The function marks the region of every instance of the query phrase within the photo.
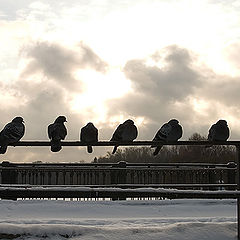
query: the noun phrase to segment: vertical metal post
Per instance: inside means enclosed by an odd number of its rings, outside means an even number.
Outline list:
[[[111,185],[114,181],[114,184],[125,184],[126,182],[126,169],[127,163],[125,161],[122,161],[118,162],[117,168],[118,168],[120,169],[116,171],[112,171],[111,174],[112,174],[111,177]],[[122,196],[118,196],[120,197],[115,197],[111,199],[113,200],[126,200],[126,197]],[[116,175],[117,173],[117,177]]]
[[[240,188],[240,145],[236,145],[237,162],[237,189],[239,192]],[[237,226],[238,236],[238,240],[240,240],[240,199],[238,196],[237,201]]]
[[[216,177],[215,166],[210,166],[209,169],[209,183],[212,184],[216,184]],[[209,187],[209,190],[213,190],[212,191],[216,190],[216,187]]]
[[[1,181],[2,184],[16,184],[17,182],[17,176],[18,172],[15,169],[15,164],[13,164],[7,161],[3,161],[1,165],[3,167],[1,175],[2,178]],[[4,199],[17,200],[17,198],[15,197],[7,197]]]
[[[3,161],[1,165],[3,168],[2,167],[2,172],[1,176],[2,178],[1,183],[4,184],[16,184],[17,182],[17,174],[18,174],[16,170],[15,169],[15,164],[13,164],[7,161]]]
[[[236,182],[236,170],[237,164],[234,162],[228,162],[227,167],[228,168],[227,175],[227,183],[230,184],[235,184]],[[233,187],[228,187],[227,190],[235,190],[235,189],[234,185]]]
[[[122,169],[119,170],[119,177],[118,184],[125,184],[126,182],[126,167],[127,163],[125,161],[122,161],[118,162],[118,167]]]
[[[119,178],[118,179],[118,183],[121,184],[126,184],[126,170],[127,162],[123,161],[119,161],[121,162],[118,162],[118,166],[120,169],[118,173]],[[126,197],[122,196],[117,199],[119,200],[126,200]]]

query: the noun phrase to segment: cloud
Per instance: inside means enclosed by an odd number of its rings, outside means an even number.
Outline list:
[[[145,60],[132,60],[127,62],[124,68],[124,72],[127,78],[131,79],[134,84],[135,88],[141,93],[142,92],[146,93],[148,92],[152,99],[156,97],[169,101],[174,101],[183,99],[193,91],[195,87],[201,84],[200,77],[198,73],[193,70],[190,65],[191,63],[191,59],[190,55],[187,50],[179,48],[176,46],[172,46],[167,49],[167,55],[164,60],[167,63],[165,67],[151,66],[147,66]]]
[[[229,45],[224,49],[224,53],[225,55],[228,59],[235,67],[239,69],[240,67],[240,57],[238,53],[239,53],[240,49],[240,43],[239,41],[235,41],[237,42],[234,42]]]
[[[169,109],[169,104],[173,105],[177,102],[187,100],[188,96],[194,93],[195,90],[203,84],[200,74],[191,67],[192,62],[190,53],[185,49],[178,48],[177,46],[171,46],[168,48],[164,49],[166,55],[163,59],[164,62],[163,67],[156,66],[148,66],[146,60],[138,59],[128,61],[124,68],[124,72],[127,78],[132,81],[134,90],[130,95],[123,100],[123,106],[128,107],[133,114],[137,114],[146,115],[153,120],[159,116],[159,111],[167,113],[167,109]],[[119,111],[122,111],[120,107]],[[170,113],[166,114],[170,116]]]
[[[206,135],[211,124],[215,122],[220,118],[229,119],[230,125],[234,125],[234,132],[233,136],[240,136],[240,132],[236,127],[237,125],[236,120],[238,117],[240,105],[239,92],[240,88],[239,81],[235,78],[228,76],[220,76],[204,66],[199,66],[197,56],[189,50],[176,46],[169,46],[154,54],[151,60],[155,64],[149,64],[147,59],[134,59],[127,62],[123,70],[126,76],[132,83],[133,91],[126,95],[120,100],[112,100],[108,102],[109,109],[108,116],[114,116],[122,115],[128,117],[136,118],[140,116],[144,118],[147,123],[143,129],[139,131],[142,139],[151,138],[160,126],[165,122],[172,118],[177,118],[184,127],[184,138],[186,139],[196,132]]]
[[[90,47],[86,45],[82,42],[79,45],[79,46],[81,50],[81,56],[80,63],[82,67],[90,67],[96,70],[97,71],[102,72],[102,73],[106,72],[108,65],[108,64],[101,59]]]
[[[199,90],[199,95],[201,94],[202,98],[204,98],[209,101],[215,101],[224,105],[231,107],[240,107],[240,98],[239,93],[240,89],[239,78],[237,77],[218,76],[217,80],[219,81],[215,82],[210,82],[210,81],[200,89]]]
[[[28,47],[22,48],[20,57],[22,64],[25,64],[17,79],[6,84],[0,83],[0,92],[2,95],[0,105],[1,116],[0,123],[0,129],[16,116],[23,116],[27,130],[22,140],[48,140],[47,131],[47,126],[55,120],[58,115],[65,115],[68,121],[66,124],[68,131],[67,140],[79,140],[79,136],[80,128],[86,124],[81,117],[82,113],[76,113],[72,111],[70,103],[75,92],[81,93],[83,83],[73,75],[77,69],[87,69],[104,73],[107,69],[107,64],[97,56],[91,48],[81,43],[75,48],[69,49],[59,44],[46,42],[37,42]],[[86,154],[86,148],[72,148],[64,149],[58,154],[52,154],[48,147],[40,148],[36,148],[32,147],[27,149],[18,147],[19,148],[9,148],[9,151],[2,157],[11,161],[34,161],[39,160],[44,161],[66,161],[66,157],[70,161],[76,162],[85,159],[93,159],[96,155],[94,154],[102,155],[105,149],[96,149],[93,155]]]
[[[24,53],[29,62],[22,73],[20,78],[23,78],[31,76],[35,73],[42,73],[43,76],[58,83],[63,87],[72,91],[81,91],[81,83],[74,76],[75,71],[81,69],[89,68],[101,72],[105,72],[107,68],[107,64],[95,54],[91,48],[81,42],[78,47],[74,49],[69,49],[56,43],[43,42],[39,42],[34,44],[30,47],[25,47],[23,50]]]
[[[220,118],[225,118],[229,123],[233,138],[237,138],[240,136],[238,120],[240,105],[238,79],[228,76],[222,76],[215,73],[210,69],[199,65],[197,57],[189,50],[176,46],[169,46],[155,53],[152,57],[144,59],[134,59],[127,61],[122,71],[132,84],[132,90],[122,97],[112,99],[106,102],[107,113],[106,122],[97,124],[100,140],[109,140],[115,128],[119,124],[114,125],[112,119],[124,119],[131,118],[135,120],[143,119],[142,124],[138,125],[139,133],[138,140],[151,140],[162,124],[172,118],[177,118],[183,127],[184,133],[183,139],[186,139],[196,132],[206,135],[210,126]],[[47,127],[58,115],[65,115],[68,120],[66,125],[68,130],[67,140],[78,140],[80,128],[86,124],[84,120],[85,112],[72,112],[70,103],[76,90],[74,84],[78,85],[81,93],[81,80],[75,78],[74,72],[78,69],[91,69],[107,75],[108,65],[89,47],[82,43],[76,48],[67,48],[55,43],[39,42],[22,50],[27,52],[21,55],[22,60],[26,64],[16,81],[9,84],[0,84],[0,90],[4,94],[4,101],[0,102],[1,117],[0,122],[1,128],[14,117],[18,115],[23,116],[26,124],[26,133],[23,140],[47,140]],[[41,148],[27,148],[9,148],[9,150],[3,159],[13,161],[32,161],[41,160],[45,162],[69,161],[74,162],[84,159],[90,160],[97,156],[104,155],[110,148],[95,147],[93,155],[88,155],[85,148],[65,148],[59,153],[53,155],[47,147]]]
[[[14,105],[4,109],[0,104],[1,116],[0,129],[2,129],[6,123],[12,120],[16,116],[23,116],[25,122],[26,130],[23,140],[48,140],[47,131],[47,126],[55,120],[57,116],[64,115],[67,117],[67,121],[66,125],[68,133],[66,140],[79,140],[79,136],[80,128],[87,124],[81,120],[81,114],[73,113],[69,105],[68,95],[65,89],[59,87],[47,89],[47,86],[50,87],[49,83],[46,87],[41,87],[41,83],[35,85],[35,91],[32,92],[30,87],[22,93],[28,100],[23,104],[18,104],[17,100],[21,103],[21,99],[18,95]],[[107,150],[102,148],[95,149],[92,155],[87,154],[85,148],[81,147],[80,148],[72,147],[63,148],[60,152],[55,154],[51,152],[49,147],[15,147],[17,148],[10,147],[4,156],[0,156],[2,160],[8,160],[14,162],[30,162],[38,160],[45,162],[65,162],[69,161],[73,162],[77,162],[88,159],[92,160],[95,156],[102,155]]]

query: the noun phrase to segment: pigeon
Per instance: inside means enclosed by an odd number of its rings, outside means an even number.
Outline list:
[[[163,142],[176,141],[181,138],[183,133],[182,127],[183,126],[179,125],[179,121],[175,119],[171,119],[170,121],[166,123],[159,129],[154,138],[153,141],[161,141]],[[158,146],[154,146],[154,145],[150,147],[156,147],[156,148],[153,154],[154,156],[157,155],[162,147],[162,145]]]
[[[211,126],[209,130],[208,137],[208,141],[225,141],[229,138],[230,132],[228,127],[227,122],[226,120],[219,120],[219,121]],[[210,147],[213,145],[209,145],[205,147]]]
[[[120,142],[123,141],[132,141],[137,138],[138,132],[137,128],[134,124],[133,120],[128,119],[123,123],[119,125],[113,134],[113,135],[110,141]],[[117,148],[117,146],[115,146],[112,153],[113,154],[116,152]]]
[[[10,123],[6,124],[6,125],[0,133],[0,154],[2,154],[6,153],[8,145],[12,143],[15,143],[19,141],[23,136],[25,132],[25,128],[23,118],[21,117],[15,117]]]
[[[98,130],[94,125],[93,123],[89,122],[87,125],[82,128],[81,127],[80,137],[80,141],[84,142],[85,143],[91,143],[98,142]],[[93,149],[91,145],[88,145],[87,148],[88,153],[92,153],[93,151]]]
[[[51,142],[51,151],[53,152],[57,152],[61,150],[62,148],[61,144],[61,140],[64,140],[67,134],[67,130],[64,124],[64,122],[67,122],[65,116],[60,116],[55,119],[54,123],[53,123],[48,126],[48,136]]]

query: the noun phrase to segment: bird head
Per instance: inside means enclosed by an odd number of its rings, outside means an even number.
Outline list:
[[[55,123],[60,123],[67,122],[66,117],[64,116],[58,116],[56,120],[55,119]]]
[[[86,127],[93,127],[95,125],[91,122],[87,123]]]
[[[216,123],[219,125],[227,125],[227,121],[225,120],[220,120]]]
[[[19,123],[24,123],[24,121],[22,117],[15,117],[12,121],[12,122]]]
[[[179,121],[175,119],[171,119],[168,123],[171,125],[176,125],[180,122]]]
[[[122,124],[127,125],[134,125],[134,121],[130,119],[127,120]]]

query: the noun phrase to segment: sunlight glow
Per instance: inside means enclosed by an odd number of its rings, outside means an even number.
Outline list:
[[[194,111],[195,111],[199,114],[203,115],[207,115],[207,111],[209,104],[209,103],[201,99],[198,99],[194,98],[190,101],[192,101]]]
[[[89,70],[80,70],[75,73],[75,77],[80,80],[83,84],[84,89],[83,93],[77,94],[74,96],[71,102],[71,109],[76,112],[87,111],[89,115],[95,115],[95,121],[104,121],[105,115],[106,114],[105,103],[106,100],[120,98],[129,91],[130,91],[131,87],[130,81],[126,79],[123,73],[118,69],[113,69],[108,72],[104,74]]]
[[[145,124],[145,118],[143,117],[139,117],[135,118],[135,123],[137,126],[141,126]]]

